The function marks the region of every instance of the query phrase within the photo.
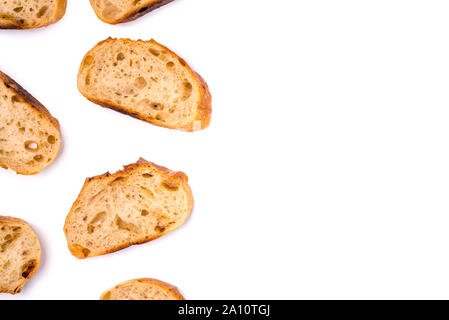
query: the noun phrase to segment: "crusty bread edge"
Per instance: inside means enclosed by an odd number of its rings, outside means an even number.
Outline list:
[[[192,191],[188,183],[188,177],[185,173],[178,171],[174,171],[141,158],[135,163],[124,166],[124,169],[111,174],[112,173],[107,172],[101,175],[91,177],[86,179],[79,195],[73,204],[71,209],[66,218],[63,230],[66,236],[68,248],[72,255],[79,259],[82,259],[109,254],[132,246],[146,243],[159,238],[175,230],[188,220],[193,210],[194,202]],[[141,166],[151,166],[169,178],[173,178],[179,182],[181,186],[186,192],[188,205],[188,213],[182,223],[172,228],[168,228],[163,232],[156,236],[151,237],[147,237],[142,240],[121,245],[105,251],[99,254],[86,257],[80,254],[78,250],[73,250],[68,241],[66,230],[68,226],[68,222],[69,218],[74,211],[89,182],[93,180],[102,179],[117,175],[125,174]]]
[[[139,6],[135,9],[127,13],[123,16],[113,20],[109,20],[104,18],[98,11],[97,13],[96,7],[92,4],[93,0],[90,0],[91,5],[95,13],[100,20],[106,23],[114,25],[117,24],[129,22],[133,21],[145,15],[150,12],[155,10],[175,0],[159,0],[149,5],[143,4]]]
[[[179,61],[197,81],[197,85],[199,86],[200,96],[200,100],[197,107],[197,114],[193,122],[185,126],[169,126],[157,121],[151,121],[135,113],[131,112],[116,104],[99,100],[92,97],[83,92],[79,78],[77,82],[80,93],[86,98],[92,102],[103,107],[108,108],[160,127],[191,132],[206,129],[210,124],[212,112],[212,97],[206,82],[199,74],[192,70],[188,64],[184,60],[171,50],[152,39],[148,41],[140,40],[133,40],[126,38],[121,39],[109,38],[98,43],[85,55],[80,66],[78,76],[81,74],[84,68],[84,64],[87,56],[92,55],[94,50],[99,46],[108,41],[122,40],[126,41],[135,42],[153,43],[161,47],[169,52],[176,57]],[[195,128],[195,122],[201,121],[201,128]]]
[[[106,291],[101,294],[100,300],[105,300],[104,297],[106,294],[112,290],[117,289],[121,286],[122,286],[129,283],[138,282],[146,282],[157,286],[161,288],[170,292],[174,298],[174,299],[171,300],[185,300],[185,299],[177,287],[165,282],[152,278],[138,278],[140,279],[129,280],[121,283]]]
[[[59,21],[65,15],[67,4],[67,0],[57,0],[56,6],[52,18],[51,18],[45,22],[28,27],[24,27],[19,24],[12,24],[4,26],[0,26],[0,29],[13,29],[20,30],[33,29],[47,26],[55,23]]]
[[[7,88],[9,88],[16,92],[18,95],[22,97],[27,104],[39,113],[45,116],[50,122],[56,128],[59,133],[59,137],[57,149],[58,149],[56,154],[59,154],[61,143],[61,132],[60,128],[59,121],[51,115],[47,108],[46,108],[33,96],[14,80],[10,77],[1,71],[0,72],[0,80],[3,81]],[[33,175],[38,173],[41,171],[35,172],[22,171],[17,168],[12,168],[17,174],[26,175]],[[46,164],[45,168],[49,166],[56,158],[56,156],[51,162]],[[1,168],[8,169],[7,167],[0,164]]]
[[[40,265],[41,249],[40,242],[39,238],[31,226],[25,221],[21,219],[13,217],[7,216],[0,216],[0,225],[4,225],[6,224],[11,225],[18,224],[26,226],[30,228],[31,230],[35,235],[38,240],[39,248],[39,256],[36,262],[36,266],[26,279],[23,279],[18,286],[15,291],[0,291],[0,293],[6,293],[15,295],[16,294],[20,293],[23,287],[35,274],[38,270]]]

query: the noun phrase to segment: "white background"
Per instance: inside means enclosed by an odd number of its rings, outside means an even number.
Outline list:
[[[0,295],[0,299],[98,299],[102,292],[120,282],[139,277],[155,277],[178,286],[187,299],[449,298],[449,18],[449,2],[433,0],[340,0],[289,1],[285,0],[178,0],[131,23],[115,26],[104,24],[95,15],[87,0],[69,1],[66,16],[56,25],[32,31],[0,31],[0,69],[13,77],[45,105],[60,121],[65,145],[58,159],[39,176],[21,177],[10,171],[0,171],[0,213],[26,219],[38,232],[43,246],[42,267],[19,296]],[[213,118],[210,128],[194,134],[160,128],[90,103],[77,92],[76,75],[83,55],[99,41],[111,36],[157,40],[179,54],[208,81],[213,97]],[[156,241],[97,258],[78,260],[70,255],[62,229],[64,220],[87,177],[112,171],[141,157],[189,175],[196,203],[192,217],[182,228]]]

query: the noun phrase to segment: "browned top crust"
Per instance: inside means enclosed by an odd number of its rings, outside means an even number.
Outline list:
[[[173,171],[167,168],[146,160],[140,157],[136,163],[125,165],[123,170],[120,170],[114,173],[107,172],[101,175],[90,177],[86,179],[86,183],[91,181],[95,179],[100,179],[108,177],[112,175],[118,175],[122,174],[127,173],[140,166],[147,165],[153,167],[169,176],[177,178],[184,184],[188,184],[188,176],[184,173],[180,171]]]
[[[60,130],[60,126],[58,120],[52,116],[48,110],[35,98],[27,91],[15,81],[10,77],[1,71],[0,72],[0,78],[5,84],[9,88],[11,88],[25,100],[29,104],[35,109],[48,118],[53,125]]]
[[[0,224],[28,224],[23,220],[18,218],[7,216],[0,216]]]

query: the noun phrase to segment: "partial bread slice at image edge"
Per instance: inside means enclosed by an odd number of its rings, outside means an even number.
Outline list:
[[[185,300],[185,299],[176,287],[165,282],[159,280],[148,278],[144,278],[140,279],[137,279],[124,282],[106,291],[101,295],[100,300]]]
[[[40,265],[41,249],[38,237],[32,228],[24,221],[20,219],[11,217],[0,216],[0,293],[16,294],[21,292],[22,288],[33,276],[37,271]]]
[[[67,0],[41,0],[33,1],[20,0],[16,1],[9,1],[9,3],[2,3],[0,7],[0,29],[31,29],[44,27],[57,22],[65,15],[67,4]]]
[[[70,252],[77,258],[82,259],[111,253],[133,245],[145,243],[158,238],[180,227],[189,217],[193,208],[193,198],[191,190],[188,184],[188,178],[183,172],[176,172],[147,161],[141,158],[137,163],[125,166],[123,170],[112,174],[108,173],[87,179],[77,199],[74,203],[66,219],[64,230]]]
[[[10,168],[19,174],[28,175],[33,175],[39,173],[53,162],[57,156],[59,152],[61,144],[61,136],[59,123],[42,104],[9,76],[0,71],[0,167],[6,169]]]
[[[94,9],[95,13],[99,19],[106,23],[113,24],[125,23],[128,22],[133,21],[145,15],[150,12],[159,8],[175,0],[146,0],[140,1],[136,5],[134,0],[126,0],[131,3],[129,3],[126,8],[121,8],[115,4],[118,0],[90,0],[91,5]]]
[[[161,127],[191,132],[207,128],[210,123],[212,111],[212,98],[206,81],[197,73],[190,68],[185,61],[167,48],[153,40],[147,41],[109,38],[100,42],[86,54],[81,64],[78,75],[78,88],[81,94],[94,103],[120,112]]]

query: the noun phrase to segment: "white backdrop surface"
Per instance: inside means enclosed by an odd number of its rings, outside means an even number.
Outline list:
[[[0,171],[0,214],[16,216],[27,220],[39,234],[43,249],[42,266],[20,295],[0,295],[0,299],[98,299],[103,291],[124,280],[152,276],[178,286],[187,299],[449,298],[449,124],[449,1],[384,0],[317,0],[313,1],[261,0],[178,0],[131,23],[112,26],[99,21],[87,0],[69,1],[66,16],[56,25],[31,31],[0,31],[0,67],[41,101],[61,123],[64,146],[59,158],[41,174],[31,177],[19,176],[11,171]],[[110,36],[157,40],[179,54],[208,81],[213,97],[213,116],[210,128],[194,134],[162,129],[90,103],[76,89],[76,75],[83,55],[99,41]],[[116,170],[140,157],[188,174],[196,203],[191,219],[180,229],[156,241],[97,258],[77,261],[68,251],[62,229],[64,220],[86,177]]]

